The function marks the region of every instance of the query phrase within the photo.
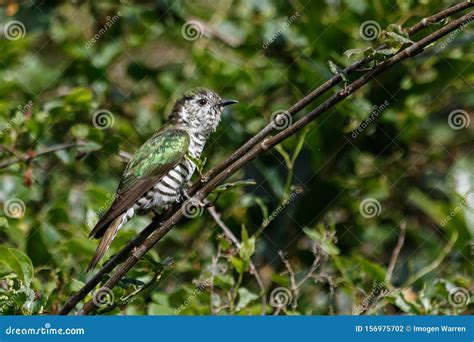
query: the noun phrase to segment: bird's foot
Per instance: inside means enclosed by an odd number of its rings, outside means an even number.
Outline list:
[[[192,198],[187,192],[186,189],[182,188],[181,188],[177,191],[179,191],[179,197],[177,201],[178,202],[183,202]]]

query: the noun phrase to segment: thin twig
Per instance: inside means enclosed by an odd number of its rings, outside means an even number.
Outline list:
[[[291,303],[293,309],[296,309],[298,304],[298,300],[300,293],[301,288],[307,280],[314,277],[314,273],[319,266],[321,258],[321,254],[318,249],[316,242],[313,246],[313,252],[314,258],[312,264],[309,269],[299,281],[297,281],[295,273],[291,264],[282,251],[279,251],[278,253],[288,272],[290,277],[290,280],[292,296],[293,297]]]
[[[298,289],[299,288],[309,279],[313,277],[314,277],[314,273],[317,269],[319,266],[321,259],[321,254],[318,249],[316,244],[314,244],[313,249],[313,253],[314,257],[313,262],[308,271],[297,284]]]
[[[22,155],[17,155],[13,158],[7,159],[0,163],[0,169],[5,168],[20,161],[24,162],[28,162],[34,159],[43,155],[74,147],[82,146],[86,143],[78,141],[80,142],[75,142],[65,143],[54,145],[47,147],[37,152],[33,152],[31,153],[27,152]],[[2,147],[0,149],[7,150],[6,148]],[[11,150],[8,150],[12,153]]]
[[[179,209],[178,203],[165,214],[166,221],[157,227],[159,223],[157,219],[148,226],[101,269],[92,279],[88,281],[80,291],[69,299],[59,313],[68,314],[80,300],[84,298],[100,281],[105,274],[109,272],[119,263],[127,257],[125,261],[106,283],[107,286],[114,286],[129,269],[137,262],[140,257],[166,234],[183,216]],[[271,130],[266,127],[235,152],[221,164],[210,171],[190,189],[189,193],[199,199],[203,199],[212,189],[267,149],[273,146],[288,136],[279,134],[271,140],[263,140]],[[381,72],[400,62],[404,59],[417,54],[433,42],[472,20],[473,13],[469,13],[438,30],[378,66],[368,76],[364,76],[349,85],[343,93],[338,93],[329,99],[309,114],[309,118],[304,117],[297,122],[296,130],[312,121],[324,111],[341,101]],[[304,98],[292,107],[299,110],[305,107],[314,99],[311,94],[318,92],[319,88]],[[447,10],[436,14],[439,19],[443,13],[447,16],[474,5],[467,1],[455,11]],[[322,86],[330,88],[341,80],[341,76],[337,75],[330,80],[331,85],[326,86],[327,82]],[[87,313],[94,309],[93,302],[87,302],[81,313]],[[361,61],[351,65],[355,69],[365,63]],[[139,245],[130,256],[130,250]],[[229,160],[234,160],[230,165]],[[146,239],[151,232],[153,233]]]
[[[296,309],[299,295],[299,289],[296,282],[296,278],[295,273],[289,261],[286,257],[284,252],[280,250],[281,251],[278,251],[279,256],[288,272],[290,279],[290,289],[292,293],[292,295],[291,304],[293,309]]]
[[[218,246],[218,249],[216,255],[212,257],[211,272],[209,280],[210,295],[209,293],[210,299],[210,309],[211,315],[216,315],[217,313],[217,309],[216,311],[213,304],[214,296],[214,279],[215,273],[217,269],[217,264],[219,259],[221,255],[220,246]]]
[[[211,215],[214,220],[228,238],[233,242],[238,249],[242,248],[240,242],[232,232],[225,224],[222,220],[220,214],[216,211],[215,207],[207,207],[208,211]],[[258,270],[252,260],[250,260],[249,263],[250,272],[255,278],[258,285],[260,289],[260,294],[262,298],[262,315],[264,315],[266,311],[266,305],[265,288],[262,280]]]
[[[404,286],[407,287],[411,285],[419,279],[439,267],[439,266],[444,259],[449,253],[456,242],[458,238],[458,232],[454,232],[451,237],[448,243],[438,256],[433,262],[426,266],[421,269],[409,278]]]
[[[391,282],[391,280],[394,268],[398,259],[399,254],[403,246],[405,238],[406,228],[406,223],[404,220],[400,225],[400,232],[398,240],[396,245],[392,253],[392,254],[387,271],[385,279],[386,284]]]

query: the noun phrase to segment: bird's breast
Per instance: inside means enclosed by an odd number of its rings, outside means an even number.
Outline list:
[[[138,201],[137,208],[141,214],[152,209],[160,210],[179,200],[181,195],[181,189],[184,187],[185,183],[189,181],[195,170],[196,165],[188,159],[185,158],[168,172],[160,181]],[[200,158],[206,139],[203,135],[197,134],[190,134],[190,144],[187,152],[194,158]]]

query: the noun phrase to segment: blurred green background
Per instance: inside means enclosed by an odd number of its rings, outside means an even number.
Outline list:
[[[125,166],[127,153],[132,153],[164,123],[174,101],[181,93],[197,85],[212,88],[226,98],[237,98],[241,103],[226,111],[217,132],[210,139],[205,149],[206,169],[216,165],[270,121],[273,112],[286,109],[332,75],[328,62],[344,67],[353,61],[342,54],[349,49],[380,46],[381,38],[370,40],[359,32],[362,24],[372,19],[383,29],[392,23],[406,27],[455,3],[451,1],[370,1],[364,0],[288,1],[14,1],[2,0],[0,53],[0,165],[17,156],[27,156],[62,143],[83,143],[78,147],[66,148],[0,168],[0,313],[5,314],[52,314],[91,276],[84,271],[98,243],[86,237],[101,213],[107,208]],[[390,70],[312,123],[309,128],[258,158],[231,179],[254,179],[257,184],[229,190],[219,198],[215,207],[225,224],[242,243],[241,249],[235,248],[206,210],[197,218],[183,220],[106,298],[98,314],[304,314],[472,314],[474,207],[474,160],[473,149],[474,67],[473,30],[471,24],[447,44],[436,43],[428,51]],[[107,256],[113,255],[150,221],[149,216],[132,220],[118,235]],[[353,131],[373,112],[379,117],[354,138]],[[341,88],[342,84],[305,109],[306,113]],[[414,41],[442,26],[438,23],[413,36]],[[250,257],[259,273],[260,285],[250,270]],[[398,257],[395,250],[400,234],[405,235]]]

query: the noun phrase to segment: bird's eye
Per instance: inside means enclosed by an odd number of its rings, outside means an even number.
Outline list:
[[[201,99],[198,101],[199,105],[203,106],[207,104],[207,100],[205,99]]]

